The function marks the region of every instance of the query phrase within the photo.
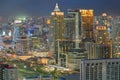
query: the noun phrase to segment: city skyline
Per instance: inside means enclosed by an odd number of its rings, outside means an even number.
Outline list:
[[[120,5],[119,6],[120,1],[106,0],[68,0],[43,0],[45,1],[39,0],[0,0],[0,80],[26,80],[30,79],[45,80],[85,80],[120,80],[120,22],[120,13],[119,9]]]
[[[95,11],[95,15],[99,15],[105,12],[106,13],[107,13],[114,16],[115,15],[119,15],[120,13],[119,9],[120,5],[119,6],[120,1],[116,0],[118,1],[108,0],[104,1],[100,0],[75,0],[77,1],[69,0],[70,1],[64,0],[42,0],[44,1],[40,0],[10,0],[12,1],[6,0],[0,0],[0,15],[10,15],[25,14],[32,15],[30,14],[35,15],[46,16],[50,15],[51,11],[53,11],[55,4],[56,3],[58,3],[61,10],[62,11],[66,13],[67,11],[67,9],[79,9],[77,8],[84,9],[91,9],[95,10],[94,13]]]

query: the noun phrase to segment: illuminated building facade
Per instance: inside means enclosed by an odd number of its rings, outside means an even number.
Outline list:
[[[23,34],[22,25],[22,20],[15,20],[14,23],[13,27],[14,26],[13,36],[13,40],[14,48],[16,47],[16,43],[18,38],[22,37],[24,33]]]
[[[112,56],[111,48],[112,50],[112,48],[110,39],[108,38],[109,36],[108,32],[106,30],[106,26],[97,26],[96,29],[96,38],[97,46],[97,50],[98,58],[111,58]]]
[[[66,56],[66,63],[67,67],[74,68],[72,69],[77,69],[80,67],[78,67],[80,63],[79,62],[80,59],[92,59],[96,57],[95,54],[96,56],[96,44],[94,43],[94,39],[93,24],[93,18],[94,20],[93,15],[94,17],[93,12],[93,10],[82,10],[84,9],[78,10],[80,9],[73,10],[70,9],[69,11],[68,9],[68,13],[67,17],[64,18],[64,22],[65,26],[64,30],[65,32],[64,36],[66,40],[66,43],[70,45],[64,45],[66,50],[65,54],[66,53],[67,53]],[[61,49],[60,51],[62,51]],[[64,50],[64,47],[63,48]]]
[[[81,35],[84,39],[88,38],[86,39],[90,39],[94,40],[94,34],[93,29],[94,25],[93,27],[94,19],[94,15],[93,10],[89,9],[91,10],[87,9],[80,9],[80,16],[81,30]]]
[[[113,17],[113,24],[112,33],[113,47],[113,57],[116,58],[120,58],[120,16],[116,16],[118,17]]]
[[[54,11],[51,13],[53,25],[54,27],[54,29],[55,33],[54,31],[55,40],[59,39],[63,39],[63,35],[64,31],[63,28],[64,30],[64,13],[60,11],[59,6],[58,8],[58,4],[56,4]]]
[[[83,51],[86,51],[82,48],[84,47],[80,45],[82,45],[81,41],[82,41],[81,35],[81,31],[80,18],[80,14],[79,10],[69,10],[68,13],[68,15],[65,19],[65,30],[66,34],[65,35],[68,40],[67,43],[70,45],[66,47],[68,47],[67,58],[67,67],[74,69],[79,69],[79,67],[78,67],[80,63],[79,60],[82,59],[86,59],[87,58],[87,54]]]
[[[94,26],[94,10],[90,9],[81,9],[79,10],[80,12],[80,18],[81,30],[81,34],[82,42],[84,45],[84,47],[87,53],[87,59],[95,59],[96,57],[96,45],[95,41]]]
[[[95,27],[95,34],[96,34],[95,38],[97,45],[97,50],[98,58],[112,58],[112,43],[110,35],[112,34],[110,34],[111,32],[111,17],[110,16],[106,16],[108,15],[104,13],[103,14],[102,16],[95,17],[96,22]]]
[[[28,42],[28,38],[24,37],[19,38],[21,39],[17,39],[16,46],[16,51],[21,52],[24,54],[28,54],[29,48]]]
[[[53,29],[54,40],[54,44],[56,57],[56,63],[60,64],[58,63],[59,61],[58,62],[59,59],[59,55],[60,57],[59,52],[60,54],[59,49],[60,45],[59,47],[60,42],[65,38],[63,37],[64,31],[64,13],[60,11],[60,10],[57,3],[56,4],[54,11],[51,13],[52,18],[51,16],[51,23],[53,26],[54,31]]]
[[[65,39],[59,42],[61,43],[59,44],[60,46],[59,50],[61,54],[60,55],[60,59],[59,59],[61,66],[68,67],[69,65],[69,57],[68,59],[69,55],[68,54],[71,49],[73,49],[73,44],[74,46],[73,38],[75,37],[74,33],[75,35],[75,29],[74,31],[75,27],[74,28],[75,24],[75,18],[72,16],[68,16],[64,18],[64,28],[65,26],[64,31],[65,32],[64,35]]]
[[[120,69],[119,71],[120,67],[120,59],[96,59],[90,60],[91,59],[87,60],[81,60],[80,69],[80,80],[119,80],[120,78]]]
[[[25,34],[26,26],[23,24],[26,18],[27,17],[16,17],[14,21],[14,30],[13,35],[14,47],[16,52],[20,52],[19,51],[25,54],[29,53],[28,52],[28,40],[26,32]]]

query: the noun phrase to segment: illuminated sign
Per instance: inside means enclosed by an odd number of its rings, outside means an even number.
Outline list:
[[[17,23],[22,23],[22,21],[20,20],[15,20],[14,23],[19,24]]]
[[[106,26],[96,26],[96,30],[106,30]]]

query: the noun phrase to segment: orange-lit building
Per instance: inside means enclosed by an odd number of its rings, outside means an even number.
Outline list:
[[[94,34],[93,29],[94,25],[93,27],[94,17],[94,12],[93,14],[94,11],[90,9],[82,9],[78,10],[80,11],[80,16],[81,30],[81,34],[82,34],[84,38],[88,38],[94,40]]]

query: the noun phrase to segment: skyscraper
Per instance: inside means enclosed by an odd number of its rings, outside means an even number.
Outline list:
[[[81,34],[84,40],[85,39],[90,39],[94,40],[94,33],[93,28],[94,28],[93,24],[94,20],[94,14],[92,9],[80,9],[80,16],[81,30]]]
[[[78,67],[80,63],[79,60],[82,59],[86,59],[87,58],[87,54],[86,54],[84,49],[82,45],[81,29],[80,14],[79,10],[69,10],[68,13],[68,15],[65,19],[65,28],[66,28],[68,29],[64,31],[68,32],[67,35],[66,35],[71,42],[69,42],[69,48],[67,56],[68,54],[68,61],[67,64],[68,62],[68,67],[75,69],[79,69],[79,67]]]
[[[57,62],[59,62],[59,58],[60,54],[59,56],[60,51],[59,53],[60,49],[59,51],[60,45],[59,46],[60,42],[65,38],[63,37],[64,31],[64,13],[60,11],[58,4],[56,3],[55,9],[54,10],[51,14],[52,18],[51,16],[52,19],[51,20],[52,23],[51,23],[53,26],[54,32],[53,30],[54,40],[55,44],[54,42],[55,51],[56,59],[56,63],[60,64]]]
[[[110,37],[111,33],[110,35],[111,31],[111,16],[107,16],[107,14],[103,13],[102,16],[96,16],[95,18],[96,22],[95,27],[95,31],[96,35],[95,38],[97,45],[97,52],[99,55],[98,54],[99,58],[112,58],[112,46],[111,35]]]
[[[52,18],[52,23],[54,27],[54,32],[55,40],[59,39],[63,39],[63,35],[64,31],[63,28],[64,30],[64,13],[60,11],[58,4],[56,3],[55,9],[54,10],[51,14]]]
[[[84,45],[84,47],[87,53],[87,59],[92,59],[96,58],[96,45],[95,41],[94,26],[94,10],[90,9],[82,9],[78,10],[80,11],[80,17],[81,31],[82,42]]]
[[[113,43],[112,41],[113,46],[112,44],[113,48],[113,57],[116,58],[120,58],[120,16],[116,16],[118,17],[113,17],[113,22],[112,35],[112,39]]]

